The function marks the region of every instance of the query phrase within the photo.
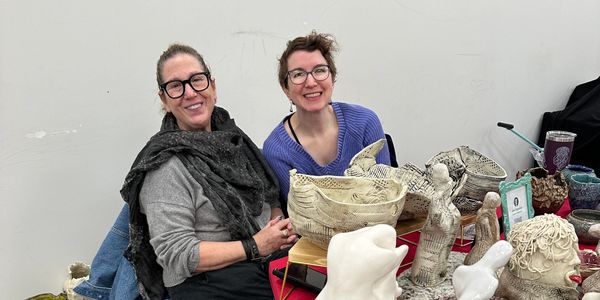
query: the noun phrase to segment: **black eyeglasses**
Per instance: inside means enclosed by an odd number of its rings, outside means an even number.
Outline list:
[[[188,83],[192,89],[197,92],[200,92],[207,89],[210,84],[210,72],[202,72],[194,74],[187,80],[175,80],[169,81],[160,85],[160,89],[166,93],[169,97],[174,99],[179,98],[183,96],[185,92],[185,87]]]
[[[306,71],[302,69],[296,69],[288,71],[287,75],[291,82],[298,85],[305,83],[307,79],[309,74],[317,81],[322,81],[327,79],[330,75],[330,69],[328,65],[317,65],[310,71]]]

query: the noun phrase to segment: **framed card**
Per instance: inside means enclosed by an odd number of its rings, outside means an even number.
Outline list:
[[[532,203],[531,175],[527,172],[524,176],[513,182],[507,182],[503,181],[499,183],[499,188],[501,199],[504,232],[507,239],[510,230],[513,225],[519,222],[532,218],[534,214]]]

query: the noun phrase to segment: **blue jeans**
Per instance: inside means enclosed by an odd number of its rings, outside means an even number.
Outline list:
[[[92,262],[91,269],[90,278],[77,286],[74,290],[77,293],[86,297],[94,299],[126,300],[141,299],[137,286],[136,276],[132,266],[123,255],[129,243],[129,205],[125,204],[118,216],[114,224],[104,240]]]

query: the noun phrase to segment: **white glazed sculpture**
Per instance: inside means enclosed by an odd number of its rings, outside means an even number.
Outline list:
[[[328,272],[328,279],[326,285],[316,299],[321,300],[362,300],[366,299],[375,300],[394,300],[403,293],[396,280],[396,272],[408,250],[406,244],[396,248],[396,233],[394,228],[388,225],[381,224],[370,227],[366,227],[352,232],[342,233],[333,236],[330,242],[327,256]]]
[[[456,296],[458,300],[486,300],[491,298],[494,294],[498,286],[498,279],[496,275],[497,270],[504,266],[509,260],[512,254],[513,250],[512,246],[507,242],[503,240],[499,240],[489,248],[482,258],[472,265],[467,265],[459,266],[453,274],[452,281]]]
[[[498,193],[494,192],[488,192],[484,198],[482,207],[478,210],[475,228],[475,235],[476,233],[474,244],[471,250],[465,258],[464,263],[466,265],[471,265],[475,263],[487,252],[490,247],[500,239],[499,222],[496,213],[496,209],[500,204],[500,197]]]
[[[498,288],[495,295],[501,297],[513,300],[526,300],[530,299],[543,300],[561,299],[566,300],[576,300],[580,297],[576,288],[582,279],[579,270],[580,260],[578,254],[578,240],[573,226],[565,220],[553,214],[545,214],[515,224],[509,234],[508,239],[514,250],[509,262],[500,276]]]
[[[586,293],[583,297],[582,300],[600,300],[600,293],[596,292],[588,292],[590,293]]]
[[[448,258],[460,224],[460,212],[454,205],[452,201],[456,194],[454,191],[459,191],[450,177],[447,168],[444,164],[435,164],[432,168],[432,182],[435,188],[434,196],[430,204],[428,217],[422,229],[419,242],[414,260],[412,265],[410,279],[415,285],[429,287],[436,286],[445,279],[447,271],[447,266]],[[466,179],[466,175],[462,178]],[[464,180],[460,184],[464,184]]]

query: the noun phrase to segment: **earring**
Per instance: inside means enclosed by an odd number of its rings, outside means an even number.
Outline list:
[[[289,112],[293,112],[293,106],[292,108],[293,104],[293,103],[290,99],[290,107]]]

